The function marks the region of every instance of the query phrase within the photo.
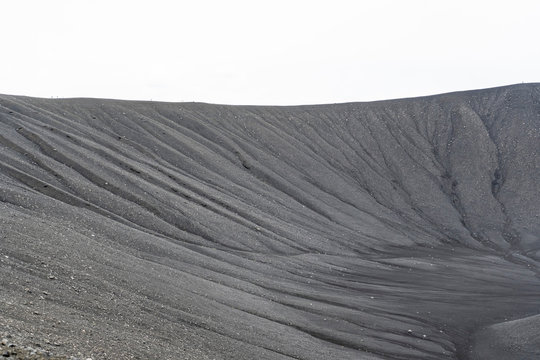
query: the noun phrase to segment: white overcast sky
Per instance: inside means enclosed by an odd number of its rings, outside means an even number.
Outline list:
[[[318,1],[287,0],[258,1],[222,0],[173,1],[159,0],[138,1],[106,0],[0,0],[0,93],[45,97],[91,97],[175,101],[196,101],[236,104],[303,104],[374,100],[425,95],[452,91],[540,81],[540,1],[473,1],[340,0]]]

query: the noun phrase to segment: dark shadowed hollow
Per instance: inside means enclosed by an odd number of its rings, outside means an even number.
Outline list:
[[[214,105],[198,103],[139,102],[95,99],[44,99],[0,95],[0,331],[27,345],[38,344],[56,354],[112,359],[539,359],[540,351],[540,84],[522,84],[507,87],[381,102],[287,107]]]

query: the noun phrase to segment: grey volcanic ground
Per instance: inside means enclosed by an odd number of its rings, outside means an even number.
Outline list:
[[[529,84],[420,98],[367,103],[288,107],[225,106],[194,103],[135,102],[93,99],[52,100],[0,95],[0,333],[11,333],[17,341],[30,345],[38,343],[58,354],[113,359],[540,359],[540,91],[540,84]]]

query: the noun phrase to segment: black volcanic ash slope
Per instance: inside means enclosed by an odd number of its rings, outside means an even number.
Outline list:
[[[537,268],[540,257],[540,84],[524,85],[385,102],[289,107],[226,106],[191,103],[134,102],[91,99],[53,100],[0,95],[0,332],[11,333],[21,341],[53,348],[56,353],[91,356],[95,359],[481,359],[503,359],[540,356],[540,281]]]

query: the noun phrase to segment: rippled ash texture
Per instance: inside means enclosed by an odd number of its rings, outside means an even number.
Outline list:
[[[289,107],[224,106],[195,103],[136,102],[93,99],[45,99],[0,95],[0,326],[28,341],[59,342],[56,351],[99,358],[216,359],[478,359],[507,359],[502,350],[492,350],[495,343],[517,356],[539,356],[540,281],[537,268],[540,257],[540,84],[524,85],[383,102]],[[525,335],[514,341],[505,337],[505,328]]]

